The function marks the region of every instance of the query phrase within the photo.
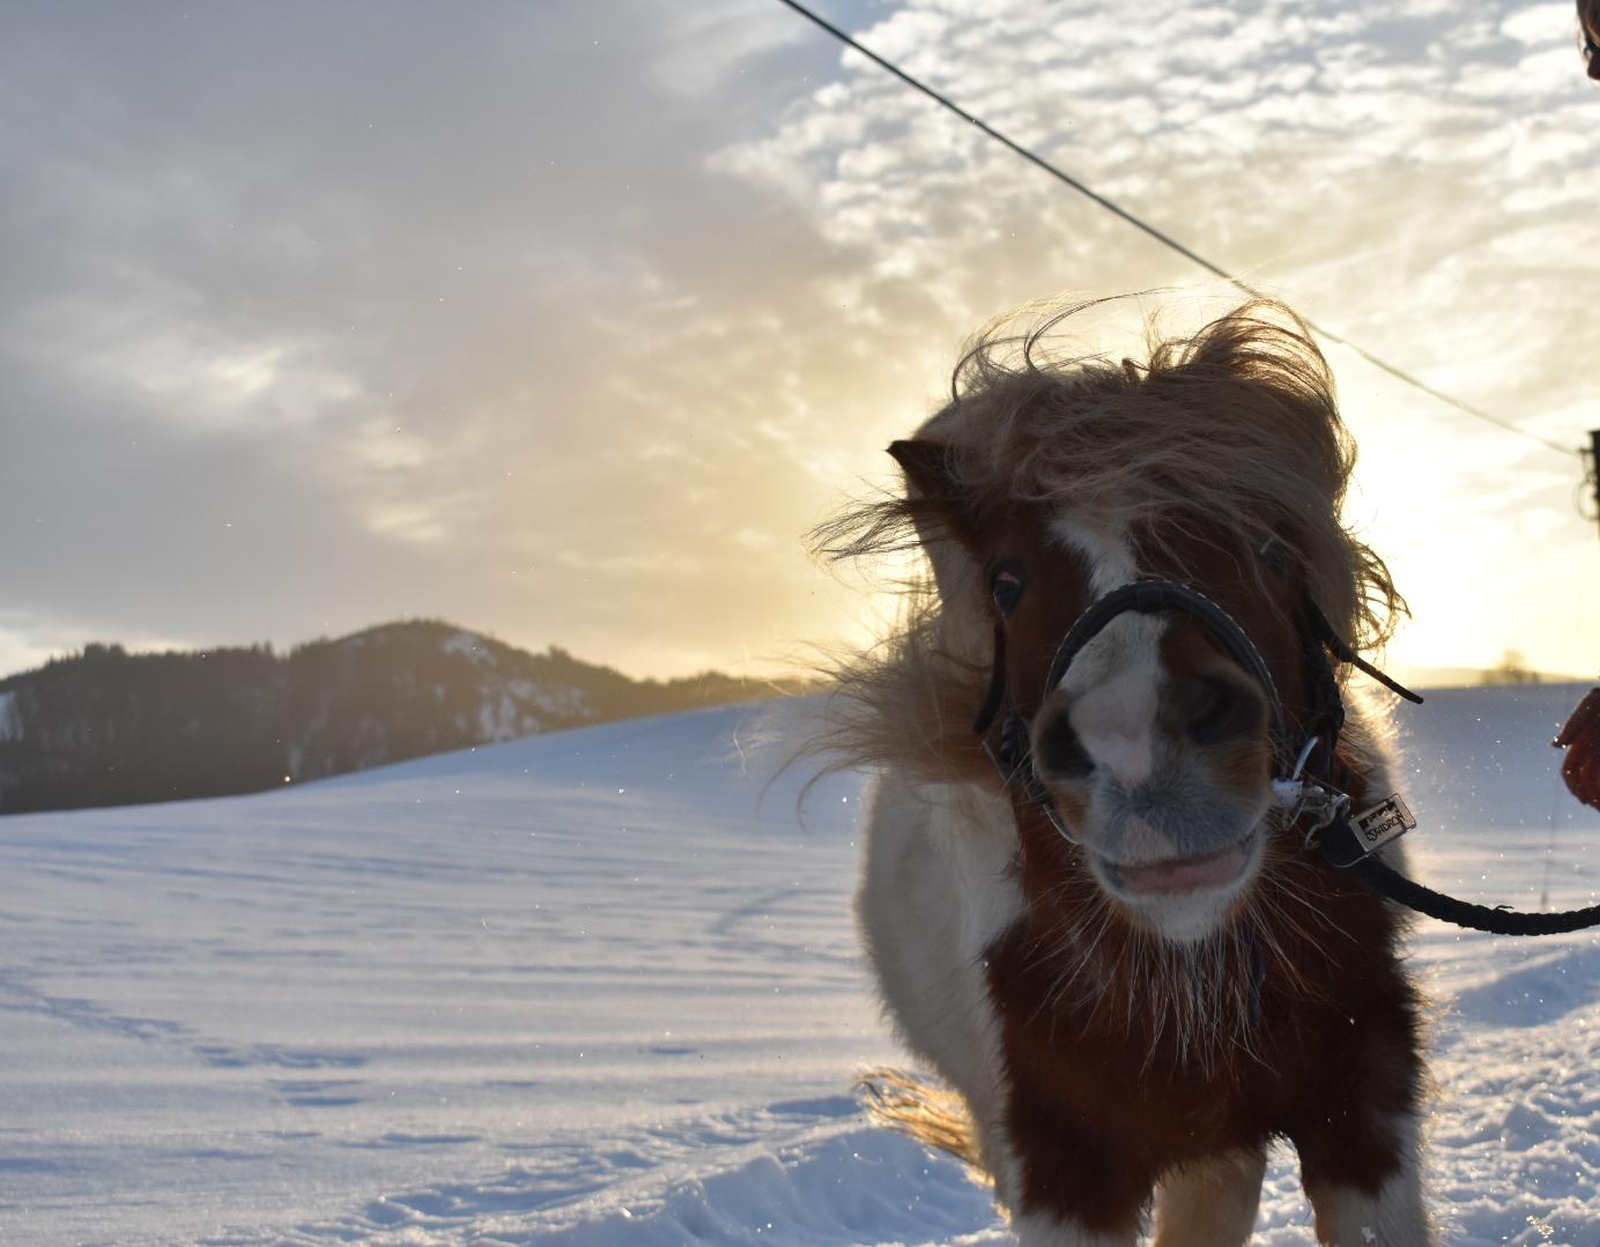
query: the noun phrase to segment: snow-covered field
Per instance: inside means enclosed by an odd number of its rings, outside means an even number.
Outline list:
[[[866,989],[849,920],[862,780],[848,775],[819,785],[794,817],[803,771],[768,782],[777,748],[759,745],[751,707],[605,726],[453,754],[258,797],[0,820],[0,1243],[1004,1243],[987,1194],[955,1165],[869,1123],[849,1093],[853,1071],[896,1053]],[[1433,1177],[1452,1243],[1600,1244],[1600,935],[1517,942],[1422,923],[1415,960],[1438,1003]],[[1423,822],[1412,847],[1427,881],[1494,903],[1586,905],[1600,886],[1600,817],[1564,796],[1547,740],[1579,690],[1442,690],[1405,715],[1410,801]],[[1257,1241],[1277,1246],[1312,1242],[1292,1157],[1279,1155],[1270,1173]]]

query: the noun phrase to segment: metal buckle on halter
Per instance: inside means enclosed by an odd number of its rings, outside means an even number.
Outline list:
[[[1319,851],[1336,868],[1347,869],[1418,825],[1416,820],[1397,793],[1355,814],[1350,813],[1351,796],[1329,785],[1301,778],[1304,767],[1320,738],[1312,737],[1305,743],[1289,778],[1272,781],[1278,803],[1290,811],[1290,818],[1306,817],[1308,821],[1304,844],[1307,849]]]
[[[1295,814],[1308,818],[1304,846],[1309,849],[1320,849],[1324,831],[1345,819],[1352,799],[1344,792],[1309,781],[1300,783],[1300,795],[1295,807]]]
[[[1272,785],[1277,804],[1289,812],[1289,820],[1305,817],[1308,821],[1304,844],[1307,849],[1319,849],[1323,832],[1346,814],[1351,800],[1349,795],[1333,787],[1303,777],[1305,767],[1316,748],[1322,741],[1320,736],[1313,735],[1304,742],[1288,777],[1273,780]]]

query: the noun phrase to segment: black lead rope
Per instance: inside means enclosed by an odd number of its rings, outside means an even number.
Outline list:
[[[1349,868],[1350,872],[1386,897],[1416,911],[1448,923],[1493,934],[1512,936],[1535,936],[1567,933],[1600,925],[1600,905],[1575,910],[1544,913],[1531,913],[1474,904],[1437,892],[1401,875],[1376,857],[1366,856]]]
[[[1437,891],[1399,873],[1367,849],[1348,820],[1338,820],[1323,831],[1317,846],[1325,859],[1336,868],[1349,871],[1386,898],[1422,914],[1461,927],[1505,936],[1535,936],[1568,933],[1600,925],[1600,905],[1574,910],[1532,914],[1502,906],[1491,907],[1468,902]],[[1314,667],[1319,677],[1317,699],[1324,703],[1318,716],[1326,735],[1330,772],[1341,765],[1333,757],[1344,714],[1335,679],[1324,655],[1328,651],[1341,661],[1350,664],[1402,697],[1420,705],[1422,699],[1361,658],[1339,637],[1317,606],[1307,598],[1305,620],[1316,650]]]
[[[1335,631],[1315,603],[1307,597],[1301,617],[1302,643],[1311,670],[1313,706],[1307,737],[1323,744],[1320,769],[1327,786],[1307,784],[1336,802],[1325,824],[1308,839],[1332,867],[1352,874],[1388,899],[1443,922],[1498,935],[1523,936],[1565,933],[1600,925],[1600,905],[1575,910],[1536,914],[1474,904],[1440,893],[1397,873],[1373,852],[1415,823],[1396,796],[1352,816],[1342,791],[1351,778],[1336,753],[1344,718],[1342,698],[1328,656],[1354,666],[1404,699],[1420,704],[1423,699],[1361,658]],[[1287,740],[1282,706],[1267,664],[1240,625],[1221,607],[1189,586],[1160,579],[1140,579],[1105,594],[1079,616],[1058,646],[1045,685],[1046,692],[1057,687],[1082,649],[1116,617],[1129,611],[1147,615],[1178,609],[1196,618],[1263,687],[1272,713],[1274,751],[1281,756]],[[1042,808],[1064,838],[1073,839],[1032,766],[1029,725],[1011,703],[1006,675],[1006,636],[1003,622],[996,622],[991,680],[973,726],[1005,783]],[[991,730],[997,718],[1001,720],[1000,741],[992,741]]]

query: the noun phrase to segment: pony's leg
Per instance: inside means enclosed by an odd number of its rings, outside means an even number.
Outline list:
[[[1069,1220],[1063,1220],[1051,1214],[1041,1213],[1031,1213],[1015,1217],[1011,1227],[1018,1241],[1018,1247],[1134,1247],[1137,1242],[1137,1232],[1117,1233],[1094,1233]]]
[[[1313,1208],[1318,1242],[1326,1247],[1435,1247],[1437,1240],[1424,1200],[1416,1118],[1408,1115],[1393,1123],[1399,1142],[1399,1165],[1373,1192],[1306,1172],[1305,1189]]]
[[[1142,1209],[1149,1205],[1157,1176],[1101,1132],[1086,1127],[1071,1112],[1050,1104],[1048,1097],[1025,1083],[1011,1087],[1011,1109],[992,1164],[998,1198],[1010,1212],[1020,1247],[1134,1247],[1138,1240]]]
[[[1156,1229],[1152,1247],[1237,1247],[1248,1242],[1257,1217],[1261,1187],[1265,1170],[1265,1156],[1258,1152],[1236,1152],[1187,1166],[1160,1181],[1155,1206]]]

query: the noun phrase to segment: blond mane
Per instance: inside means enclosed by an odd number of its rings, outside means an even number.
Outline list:
[[[1166,539],[1172,533],[1224,532],[1245,576],[1264,575],[1258,552],[1275,547],[1299,570],[1311,595],[1337,630],[1361,651],[1382,647],[1405,608],[1380,557],[1344,526],[1340,514],[1356,457],[1355,445],[1338,413],[1331,371],[1302,321],[1277,301],[1253,300],[1184,337],[1167,339],[1149,329],[1146,362],[1051,354],[1051,338],[1089,303],[1050,310],[1022,328],[1012,316],[990,324],[967,349],[953,372],[952,399],[919,434],[946,444],[946,465],[970,515],[982,516],[1018,502],[1042,503],[1127,524],[1143,554],[1158,553],[1182,573],[1182,558]],[[813,533],[813,549],[829,559],[861,558],[920,546],[945,585],[942,598],[927,575],[906,586],[902,623],[879,647],[840,663],[826,750],[844,766],[891,763],[922,779],[947,780],[990,775],[968,725],[988,678],[981,584],[976,575],[951,576],[964,560],[936,504],[911,492],[852,505]]]

